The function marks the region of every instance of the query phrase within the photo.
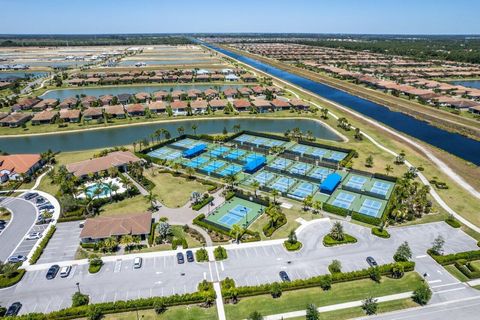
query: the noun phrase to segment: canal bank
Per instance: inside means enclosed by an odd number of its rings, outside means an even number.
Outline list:
[[[328,100],[346,107],[367,116],[396,130],[407,134],[431,145],[480,166],[480,142],[470,138],[438,128],[432,125],[402,113],[389,110],[387,107],[334,88],[277,68],[265,63],[219,47],[214,45],[202,43],[207,47],[239,61],[282,80],[295,85]]]

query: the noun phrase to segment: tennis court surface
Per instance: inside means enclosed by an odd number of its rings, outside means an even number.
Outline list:
[[[229,229],[236,224],[242,227],[247,227],[253,223],[263,212],[264,208],[259,204],[236,197],[234,197],[227,201],[208,215],[205,220]]]

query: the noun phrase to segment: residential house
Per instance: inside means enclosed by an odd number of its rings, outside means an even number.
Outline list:
[[[295,109],[300,110],[305,110],[309,108],[309,105],[304,101],[300,99],[292,99],[291,98],[290,103]]]
[[[238,99],[233,101],[233,105],[236,110],[240,112],[245,111],[247,111],[251,106],[251,102],[245,99]]]
[[[194,100],[196,101],[191,101],[190,104],[191,107],[193,112],[196,113],[203,113],[207,110],[208,106],[208,105],[207,101],[203,100]]]
[[[145,106],[142,104],[138,104],[131,104],[126,106],[126,110],[129,115],[133,117],[134,116],[144,116],[145,114]]]
[[[30,114],[14,112],[1,119],[0,122],[0,126],[7,126],[12,128],[21,126],[26,123],[26,122],[32,118],[32,115]]]
[[[90,107],[92,108],[87,108],[87,109],[83,111],[83,114],[84,120],[88,121],[93,120],[101,119],[103,116],[103,109],[99,107]]]
[[[137,102],[146,102],[146,101],[151,99],[150,94],[145,92],[140,92],[136,94],[135,93],[135,98]]]
[[[125,171],[127,169],[127,165],[130,163],[140,162],[142,160],[129,151],[116,151],[108,154],[106,156],[94,158],[73,163],[67,164],[66,168],[68,172],[72,174],[78,178],[82,178],[86,177],[90,174],[97,174],[108,171],[109,168],[116,167],[121,171]]]
[[[122,105],[108,105],[110,106],[105,106],[104,109],[105,114],[110,118],[117,118],[121,119],[126,117],[125,112],[124,106]]]
[[[291,104],[288,101],[276,98],[271,101],[272,106],[275,111],[288,110],[291,108]]]
[[[48,108],[53,108],[57,106],[58,104],[58,100],[56,99],[46,99],[42,100],[38,103],[32,107],[32,111],[36,111],[35,112],[46,110]]]
[[[174,113],[181,113],[186,112],[187,106],[188,106],[187,102],[178,100],[174,101],[169,105]]]
[[[256,110],[260,113],[268,112],[270,110],[272,106],[271,102],[264,99],[257,98],[252,101],[252,104]]]
[[[49,124],[53,123],[57,117],[58,116],[58,112],[54,111],[46,111],[48,110],[37,113],[35,113],[31,121],[32,125]]]
[[[210,88],[204,91],[204,96],[208,99],[212,99],[218,96],[218,91]]]
[[[214,100],[210,100],[208,103],[213,111],[223,110],[227,105],[228,104],[228,100],[224,99],[212,99]]]
[[[112,95],[101,95],[99,99],[102,105],[103,106],[112,104],[113,100],[114,100],[114,96]]]
[[[60,111],[60,120],[61,118],[64,122],[68,122],[75,123],[80,121],[81,114],[80,110],[76,109],[63,109],[61,110]]]
[[[119,104],[125,105],[131,102],[131,100],[132,94],[127,93],[123,93],[118,95],[117,94],[117,99]]]
[[[160,113],[164,113],[166,110],[166,103],[162,101],[156,101],[148,104],[148,107],[151,113],[157,114]]]
[[[92,107],[97,100],[97,98],[93,96],[88,96],[81,98],[80,103],[81,104],[83,108],[87,108]]]
[[[78,101],[77,98],[71,97],[65,99],[59,104],[59,108],[62,109],[68,109],[76,107],[77,101]]]
[[[30,176],[37,170],[42,166],[42,160],[40,154],[15,154],[11,155],[0,155],[0,183],[3,183],[9,180],[16,180],[23,176]]]
[[[233,88],[228,88],[224,90],[223,89],[223,93],[226,98],[235,98],[235,96],[236,96],[238,92],[237,89]]]
[[[228,82],[234,82],[239,81],[239,77],[237,75],[231,74],[227,74],[224,78],[225,81]]]
[[[12,111],[29,110],[35,105],[41,101],[40,99],[36,98],[21,98],[19,99],[18,99],[17,103],[12,106],[11,109]]]

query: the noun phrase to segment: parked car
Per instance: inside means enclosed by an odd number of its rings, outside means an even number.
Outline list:
[[[279,275],[282,281],[286,282],[290,282],[291,281],[288,275],[285,271],[281,271],[280,270]]]
[[[41,197],[37,197],[35,200],[37,204],[43,204],[45,202],[45,198]]]
[[[25,239],[26,240],[36,240],[41,238],[42,234],[41,232],[32,232],[34,233],[30,233]]]
[[[24,199],[29,200],[30,200],[38,196],[38,193],[27,193],[24,198]]]
[[[134,261],[133,265],[134,269],[138,269],[142,267],[142,265],[143,259],[140,257],[136,257],[134,260]]]
[[[179,252],[178,251],[177,256],[176,254],[178,264],[182,264],[186,261],[184,261],[184,257],[183,253]]]
[[[54,279],[56,276],[60,268],[58,265],[52,265],[48,270],[46,276],[47,279],[50,280]]]
[[[369,267],[377,267],[378,265],[374,258],[370,256],[366,258],[367,263],[371,266]]]
[[[27,260],[27,257],[23,255],[19,255],[15,256],[12,256],[8,258],[8,262],[11,263],[15,263],[22,262]]]
[[[72,267],[70,266],[63,266],[60,270],[60,276],[61,278],[65,278],[68,277],[71,271]]]
[[[0,225],[5,225],[7,222],[4,220],[0,220]]]
[[[6,228],[6,225],[4,224],[0,224],[0,230],[2,230]]]
[[[186,255],[188,263],[189,262],[194,262],[194,260],[195,262],[193,252],[191,250],[187,250],[189,251],[186,251]]]
[[[19,302],[14,302],[8,309],[5,314],[4,316],[14,316],[18,315],[19,312],[22,306],[23,305]]]
[[[54,206],[50,204],[44,204],[38,207],[39,210],[54,209]]]

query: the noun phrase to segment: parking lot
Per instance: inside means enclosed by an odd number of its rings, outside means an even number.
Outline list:
[[[79,226],[79,221],[59,223],[56,224],[56,230],[49,242],[38,262],[39,264],[44,263],[73,260],[75,259],[75,254],[79,245],[79,237],[81,230]]]
[[[23,305],[21,315],[30,312],[47,312],[71,306],[71,296],[77,289],[76,283],[79,283],[81,292],[89,295],[92,302],[99,302],[135,299],[143,297],[161,296],[188,293],[197,291],[197,285],[204,279],[211,281],[211,275],[208,263],[186,263],[179,265],[173,252],[169,252],[162,256],[143,258],[143,266],[139,269],[133,269],[134,254],[130,258],[107,262],[97,274],[88,274],[88,264],[73,265],[70,274],[67,278],[62,278],[58,275],[54,280],[46,280],[46,269],[27,272],[23,279],[16,287],[0,291],[0,305],[9,305],[15,301],[21,301]]]

